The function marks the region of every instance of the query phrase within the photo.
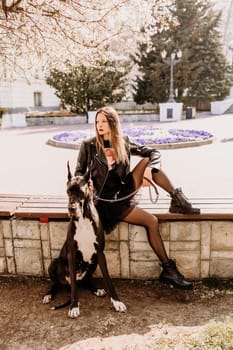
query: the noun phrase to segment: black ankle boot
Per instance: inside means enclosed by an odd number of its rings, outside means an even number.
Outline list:
[[[200,209],[198,208],[193,208],[192,205],[188,200],[183,193],[181,188],[177,188],[172,194],[171,192],[171,202],[169,210],[172,213],[192,214],[200,214]]]
[[[163,270],[161,274],[160,273],[159,281],[162,283],[164,283],[172,285],[175,287],[185,289],[191,289],[193,286],[192,282],[187,281],[184,277],[178,270],[176,266],[176,264],[173,260],[169,260],[168,263],[160,265],[163,267]]]

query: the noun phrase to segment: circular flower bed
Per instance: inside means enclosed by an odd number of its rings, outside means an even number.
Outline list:
[[[205,131],[176,129],[169,129],[167,130],[153,127],[149,128],[143,127],[135,129],[137,128],[124,129],[123,132],[129,136],[132,140],[143,145],[148,144],[153,144],[157,145],[166,144],[179,143],[194,142],[201,141],[209,139],[213,137],[213,135]]]
[[[134,127],[130,128],[123,128],[123,134],[128,135],[132,141],[144,145],[154,145],[158,148],[180,147],[200,145],[212,142],[213,140],[213,135],[207,131],[199,130],[175,129],[165,129],[153,127]],[[63,146],[68,147],[69,145],[73,148],[78,148],[82,142],[84,140],[95,135],[95,131],[79,131],[77,132],[64,132],[53,136],[53,139],[48,142],[57,146]]]

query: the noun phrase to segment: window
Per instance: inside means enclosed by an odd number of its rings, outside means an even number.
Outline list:
[[[40,92],[34,92],[34,106],[37,107],[41,107],[42,105],[42,93]]]

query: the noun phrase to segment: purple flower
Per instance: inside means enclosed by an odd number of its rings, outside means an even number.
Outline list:
[[[123,129],[123,133],[127,134],[134,142],[144,145],[147,144],[164,144],[177,143],[194,141],[207,139],[212,137],[213,135],[205,131],[191,130],[175,129],[164,130],[160,128],[150,127],[152,128],[138,127],[140,128]]]
[[[85,139],[90,136],[90,132],[88,136],[83,130],[83,132],[79,131],[81,132],[64,132],[53,136],[53,137],[56,141],[63,142],[75,142],[80,143]]]
[[[130,128],[123,128],[123,134],[128,135],[132,141],[138,143],[142,145],[151,144],[161,144],[182,143],[196,141],[205,140],[213,137],[213,135],[207,131],[201,130],[174,129],[165,129],[154,127],[134,127]],[[58,134],[52,137],[57,141],[70,143],[71,142],[81,144],[83,140],[94,135],[94,131],[81,131],[77,132],[65,132]]]

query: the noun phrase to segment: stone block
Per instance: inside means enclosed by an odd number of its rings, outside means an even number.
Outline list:
[[[133,225],[129,225],[129,237],[130,241],[136,241],[140,242],[143,241],[147,241],[147,236],[146,229],[142,226]]]
[[[3,273],[7,273],[7,270],[6,261],[5,257],[0,257],[0,273],[5,274]]]
[[[50,259],[51,255],[50,250],[50,246],[49,241],[42,241],[42,248],[43,258],[45,259],[47,259],[45,258]]]
[[[176,251],[196,251],[200,252],[200,242],[196,241],[185,241],[179,242],[181,241],[176,242],[172,241],[170,244],[170,250],[171,252]]]
[[[105,253],[108,267],[109,273],[111,277],[116,278],[120,278],[121,276],[120,260],[120,256],[119,251],[106,251]]]
[[[200,278],[208,278],[209,276],[210,265],[210,261],[208,260],[201,260],[201,265]]]
[[[9,128],[13,127],[12,116],[12,115],[7,113],[3,113],[2,118],[1,128]]]
[[[2,232],[0,230],[0,247],[4,247],[3,236]]]
[[[48,269],[51,262],[51,259],[46,259],[45,257],[44,262],[44,275],[46,276],[50,275],[48,273]]]
[[[3,237],[6,238],[12,238],[12,225],[11,227],[12,220],[0,220],[0,232],[2,232]]]
[[[211,222],[206,221],[208,222],[203,221],[202,223],[201,221],[201,259],[210,259],[211,240]]]
[[[152,249],[148,251],[135,251],[130,253],[130,257],[131,261],[152,261],[159,260]]]
[[[119,233],[118,224],[115,229],[109,234],[105,234],[105,239],[106,241],[111,240],[119,241]]]
[[[181,120],[182,117],[183,103],[179,103],[177,102],[175,103],[171,102],[167,102],[165,103],[161,103],[159,104],[160,112],[160,122],[165,122]]]
[[[211,259],[232,259],[233,262],[233,251],[227,250],[225,251],[212,251],[211,254]]]
[[[168,255],[170,255],[170,241],[164,241],[164,243],[165,249]]]
[[[39,240],[22,239],[14,239],[13,242],[15,248],[33,248],[41,250],[41,241]]]
[[[228,249],[233,251],[233,222],[231,221],[218,221],[212,223],[212,240],[211,244],[213,250],[228,250]]]
[[[32,248],[27,248],[24,247],[20,248],[15,248],[15,257],[17,274],[34,275],[43,275],[43,266],[42,261],[41,250],[40,249]]]
[[[129,237],[129,224],[128,224],[124,222],[120,222],[119,226],[118,224],[119,233],[119,237],[121,241],[128,241]]]
[[[105,244],[105,250],[119,250],[119,241],[106,241]]]
[[[233,263],[233,259],[212,259],[210,262],[210,277],[221,278],[233,278],[233,271],[232,267]]]
[[[7,268],[7,272],[10,274],[16,274],[15,258],[13,257],[6,257]]]
[[[129,244],[130,248],[130,252],[137,251],[150,251],[152,250],[151,246],[150,246],[148,241],[143,242],[137,241],[130,241]]]
[[[14,256],[13,243],[12,239],[5,239],[5,252],[6,256],[11,257],[13,257]]]
[[[170,223],[168,222],[164,222],[166,223],[160,223],[159,225],[159,229],[161,236],[163,240],[169,241],[170,237]]]
[[[40,223],[40,224],[41,240],[46,241],[50,240],[49,239],[49,224],[47,223]]]
[[[67,235],[68,223],[69,222],[55,222],[51,221],[50,223],[49,221],[49,231],[50,235],[51,249],[54,250],[60,250],[62,247],[65,241]]]
[[[21,220],[15,219],[17,220],[13,220],[12,223],[13,237],[16,238],[28,239],[32,240],[36,239],[40,239],[40,231],[39,222],[36,220]]]
[[[125,241],[121,241],[120,244],[120,267],[121,269],[120,274],[121,278],[129,278],[129,273],[130,275],[129,268],[130,264],[129,257],[129,247],[127,242]]]
[[[181,251],[177,252],[173,252],[171,258],[176,260],[176,263],[178,268],[181,273],[185,275],[186,278],[195,279],[199,279],[200,277],[200,271],[201,267],[200,258],[200,252],[182,251],[184,252]]]
[[[12,116],[12,126],[15,127],[25,127],[27,126],[26,119],[25,115],[23,114],[17,113],[13,113]]]
[[[199,241],[200,239],[200,222],[182,222],[178,221],[176,222],[171,222],[170,225],[170,237],[171,241]]]
[[[131,261],[130,264],[130,278],[137,279],[157,279],[159,276],[161,272],[161,269],[158,262],[156,261]]]

